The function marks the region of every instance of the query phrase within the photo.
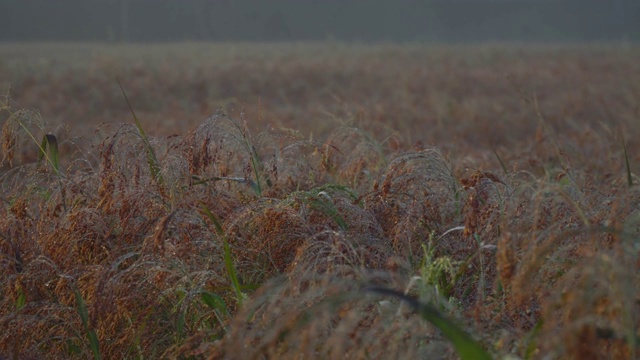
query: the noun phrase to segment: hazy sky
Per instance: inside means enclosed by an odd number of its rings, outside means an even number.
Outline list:
[[[601,41],[640,40],[640,0],[395,0],[391,1],[373,0],[216,0],[0,0],[0,41],[142,41],[176,41],[185,40],[228,41],[293,41],[318,40],[373,41],[477,42],[488,41]]]

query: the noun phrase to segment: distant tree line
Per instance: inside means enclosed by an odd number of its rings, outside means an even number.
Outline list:
[[[0,41],[40,41],[51,40],[74,41],[136,42],[193,40],[214,41],[298,41],[331,39],[349,41],[409,41],[432,42],[524,41],[579,41],[640,40],[640,0],[393,0],[183,0],[0,0]]]

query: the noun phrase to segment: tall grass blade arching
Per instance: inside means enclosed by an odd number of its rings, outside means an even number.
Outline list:
[[[488,353],[461,328],[452,321],[443,316],[437,309],[428,304],[424,304],[400,292],[391,289],[380,287],[370,287],[365,290],[382,295],[393,296],[405,302],[413,308],[425,320],[437,327],[452,343],[462,360],[491,360],[492,358]]]
[[[235,293],[238,306],[242,306],[243,300],[243,296],[240,283],[238,279],[231,252],[231,247],[225,234],[221,224],[217,217],[210,211],[206,205],[202,204],[203,211],[214,225],[218,234],[223,239],[223,255],[225,266],[231,282],[232,287]]]
[[[116,78],[122,93],[128,106],[131,113],[134,119],[135,125],[143,142],[143,145],[149,167],[150,172],[155,181],[162,186],[164,184],[164,180],[161,171],[155,152],[143,128],[141,123],[137,117],[119,79]]]
[[[40,164],[45,157],[50,164],[51,164],[56,174],[56,175],[60,175],[60,159],[57,139],[55,135],[51,134],[44,135],[39,148],[38,163]],[[49,149],[49,153],[47,155],[47,148]]]
[[[99,360],[103,358],[102,357],[99,348],[99,342],[96,334],[94,330],[89,328],[89,319],[87,307],[85,302],[79,290],[77,288],[73,291],[75,296],[77,305],[77,310],[82,322],[85,333],[95,360]]]

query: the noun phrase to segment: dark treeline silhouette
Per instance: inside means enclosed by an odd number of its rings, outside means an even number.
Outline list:
[[[486,41],[585,41],[640,40],[640,1],[636,0],[406,0],[379,0],[215,0],[0,0],[0,41],[134,41],[138,42],[192,40],[217,41],[303,41],[307,40],[382,41],[471,42]]]

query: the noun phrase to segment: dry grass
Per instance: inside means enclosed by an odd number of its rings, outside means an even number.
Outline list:
[[[434,307],[458,324],[492,355],[525,358],[635,358],[637,351],[640,294],[638,249],[640,197],[638,190],[640,94],[638,49],[607,47],[508,47],[442,48],[414,46],[347,46],[339,44],[98,46],[94,45],[59,45],[54,52],[42,45],[0,45],[0,89],[10,95],[2,100],[2,162],[0,177],[0,357],[27,358],[455,358],[458,350],[440,331],[395,298],[366,291],[373,286],[394,289]],[[136,126],[114,78],[118,75],[147,136]]]

